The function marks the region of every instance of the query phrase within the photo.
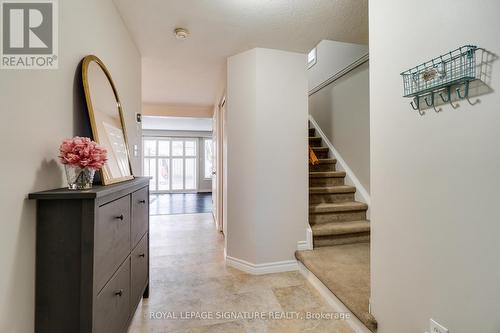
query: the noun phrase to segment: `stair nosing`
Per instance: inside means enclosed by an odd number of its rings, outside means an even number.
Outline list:
[[[309,190],[309,194],[327,194],[346,193],[355,193],[356,191],[356,187],[348,185],[338,185],[336,186],[320,186],[310,187]]]
[[[370,220],[354,220],[356,221],[338,222],[330,222],[315,224],[311,225],[313,236],[317,236],[319,237],[341,235],[350,234],[363,233],[370,232]]]
[[[348,201],[350,202],[334,203],[322,203],[309,205],[309,213],[316,214],[326,213],[347,212],[355,212],[364,211],[368,210],[368,204],[356,201]]]
[[[346,172],[344,171],[313,171],[309,172],[309,177],[312,178],[342,178],[346,176]]]

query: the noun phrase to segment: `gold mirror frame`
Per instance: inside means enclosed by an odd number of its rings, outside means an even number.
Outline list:
[[[120,119],[121,129],[122,130],[125,144],[125,148],[128,160],[128,167],[130,175],[119,177],[113,177],[106,168],[101,169],[101,176],[103,184],[107,185],[125,181],[127,180],[134,179],[131,166],[130,157],[130,153],[128,145],[127,134],[121,103],[114,83],[110,73],[102,61],[96,55],[87,55],[82,62],[82,78],[84,91],[93,137],[94,141],[100,144],[98,127],[97,127],[94,109],[92,102],[91,90],[89,84],[91,84],[88,77],[90,64],[95,63],[99,66],[106,76],[114,94],[115,99]],[[108,151],[108,159],[109,159],[111,152]]]

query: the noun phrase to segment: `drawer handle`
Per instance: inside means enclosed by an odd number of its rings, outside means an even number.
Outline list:
[[[146,202],[146,200],[140,200],[139,203],[141,204],[145,204]]]
[[[123,213],[122,215],[116,216],[116,219],[123,220],[124,218]]]
[[[120,296],[120,298],[123,294],[123,289],[118,289],[120,290],[115,291],[115,295],[118,296]]]
[[[139,257],[143,258],[146,256],[144,255],[146,254],[142,253],[138,255],[140,256]]]

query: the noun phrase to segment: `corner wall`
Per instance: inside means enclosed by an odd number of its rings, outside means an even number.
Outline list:
[[[308,215],[307,100],[306,56],[302,54],[266,49],[253,49],[228,59],[227,88],[227,203],[227,255],[254,265],[281,262],[294,262],[294,254],[298,241],[304,240]]]
[[[0,166],[0,210],[2,214],[2,230],[0,237],[1,272],[0,277],[0,332],[19,333],[34,332],[35,239],[35,202],[25,199],[29,192],[64,186],[63,169],[57,159],[59,145],[63,139],[75,135],[88,135],[83,126],[86,107],[81,84],[79,63],[87,54],[94,54],[100,57],[111,72],[122,102],[130,146],[140,143],[140,132],[135,123],[135,112],[141,112],[141,68],[140,55],[111,0],[59,0],[59,70],[0,70],[0,107],[2,114],[0,129],[2,162]],[[140,158],[132,158],[134,174],[141,174]]]
[[[500,182],[500,130],[500,64],[498,60],[492,66],[491,86],[493,93],[479,97],[481,102],[473,107],[465,101],[459,102],[460,106],[456,111],[446,104],[442,112],[436,113],[431,109],[422,117],[409,106],[410,99],[402,97],[403,89],[401,72],[465,44],[474,44],[500,55],[499,20],[500,4],[499,0],[463,1],[442,0],[400,1],[381,0],[369,2],[370,37],[371,152],[372,288],[372,309],[379,324],[379,333],[422,332],[429,331],[429,319],[433,318],[449,329],[451,333],[500,333],[500,318],[497,313],[500,302],[500,243],[498,239],[500,228],[498,209]]]

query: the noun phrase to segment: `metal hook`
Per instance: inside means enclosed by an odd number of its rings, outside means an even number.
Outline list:
[[[439,95],[444,103],[452,102],[451,101],[451,88],[449,85],[447,88],[447,99],[444,98],[442,93],[439,93]]]
[[[441,108],[437,109],[434,103],[435,101],[434,91],[433,93],[432,91],[431,96],[431,101],[429,104],[427,97],[424,99],[426,103],[430,108],[431,105],[436,113],[443,111],[442,110]]]
[[[417,95],[412,102],[410,102],[411,107],[415,110],[419,110],[420,112],[419,98]]]
[[[434,93],[431,93],[431,101],[429,104],[428,97],[425,97],[424,100],[427,105],[427,106],[432,107],[430,106],[434,106]]]
[[[460,88],[459,86],[456,90],[457,95],[460,99],[464,99],[468,98],[469,90],[469,81],[466,81],[465,84],[465,93],[462,97],[462,94],[460,92]]]

